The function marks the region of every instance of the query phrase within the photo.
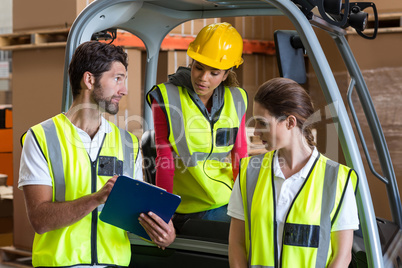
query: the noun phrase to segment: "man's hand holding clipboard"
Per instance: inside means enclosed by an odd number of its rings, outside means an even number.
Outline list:
[[[171,218],[179,205],[181,200],[179,196],[167,192],[159,187],[137,180],[124,176],[119,176],[116,181],[100,214],[99,218],[105,222],[140,236],[146,239],[154,241],[159,247],[163,248],[169,245],[175,238],[174,230]]]

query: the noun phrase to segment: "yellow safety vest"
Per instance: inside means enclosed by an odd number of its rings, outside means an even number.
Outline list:
[[[169,131],[168,139],[178,160],[175,167],[173,193],[181,196],[181,202],[177,210],[178,213],[193,213],[212,209],[228,204],[233,184],[232,163],[226,159],[233,147],[241,121],[247,109],[247,95],[243,89],[235,87],[224,87],[224,103],[219,116],[215,121],[207,118],[193,101],[187,89],[183,87],[177,87],[170,83],[165,83],[154,87],[147,96],[148,102],[152,103],[151,96],[157,100],[166,115]]]
[[[130,133],[117,127],[109,121],[112,131],[105,135],[97,160],[92,162],[75,128],[63,113],[30,128],[48,164],[53,186],[53,202],[61,202],[74,200],[97,191],[115,174],[123,174],[134,178],[134,162],[138,154],[138,139]],[[33,246],[32,263],[34,267],[50,267],[80,265],[110,265],[129,266],[131,255],[130,243],[126,231],[103,222],[99,220],[99,215],[104,205],[102,205],[71,226],[65,227],[42,234],[35,234]]]
[[[318,156],[304,183],[292,203],[285,220],[281,255],[278,259],[276,213],[276,208],[273,163],[274,151],[265,154],[241,159],[240,185],[245,215],[246,250],[249,266],[253,268],[278,267],[288,268],[299,267],[315,267],[319,268],[326,267],[331,258],[331,244],[330,239],[331,229],[339,211],[349,179],[356,191],[358,178],[354,170],[331,160],[322,155]]]

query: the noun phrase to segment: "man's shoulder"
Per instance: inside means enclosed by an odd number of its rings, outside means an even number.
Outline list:
[[[63,116],[63,114],[61,113],[59,114],[58,114],[50,118],[44,120],[32,126],[31,127],[31,128],[34,127],[41,125],[43,125],[54,120],[59,118]]]
[[[21,142],[23,143],[25,139],[27,133],[31,131],[31,132],[35,133],[36,132],[43,132],[45,128],[50,128],[48,127],[52,124],[55,124],[53,123],[64,115],[62,114],[58,114],[41,122],[34,125],[27,129],[25,133],[21,136]]]

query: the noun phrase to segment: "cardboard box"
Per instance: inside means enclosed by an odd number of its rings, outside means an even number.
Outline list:
[[[346,37],[350,46],[359,65],[362,70],[367,69],[374,69],[382,67],[400,67],[402,54],[401,55],[402,37],[401,39],[402,29],[395,31],[389,31],[385,28],[379,30],[377,37],[373,40],[368,41],[356,34],[348,34]]]
[[[400,36],[402,31],[389,31],[385,29],[380,29],[376,39],[372,40],[367,40],[355,34],[348,34],[346,37],[358,63],[366,83],[387,142],[399,188],[400,193],[402,189],[402,167],[396,164],[402,162],[402,150],[401,141],[402,120],[398,116],[402,99],[401,93],[402,88],[401,84],[402,70],[399,53],[402,42]],[[325,33],[321,34],[318,29],[317,35],[332,70],[342,96],[346,96],[350,79],[346,72],[346,68],[339,53],[333,46],[333,40]],[[374,208],[377,217],[392,220],[388,200],[383,197],[387,195],[385,185],[368,171],[366,174],[369,185]],[[330,121],[326,120],[317,125],[317,139],[319,151],[326,154],[330,158],[345,164],[341,147],[338,141],[338,156],[332,155],[336,148],[332,148],[329,153],[325,153],[330,148],[331,140],[337,139],[335,124],[330,125]],[[373,163],[374,169],[380,171],[381,169],[368,125],[357,95],[353,93],[352,98],[355,110]],[[325,113],[326,101],[310,64],[308,68],[308,88],[313,100],[316,110],[320,110],[322,118],[330,118]],[[363,151],[360,145],[360,150],[363,157],[364,170],[369,170]],[[345,106],[349,106],[344,98]]]
[[[248,17],[231,17],[223,18],[220,20],[230,23],[239,33],[243,39],[256,40],[274,40],[274,34],[275,30],[294,30],[295,28],[291,22],[287,17],[281,16],[252,16]]]
[[[13,229],[13,210],[12,187],[4,186],[0,186],[0,235],[4,234],[5,233],[11,233]],[[3,241],[2,242],[0,238],[0,243],[4,242]]]
[[[14,174],[13,167],[13,153],[0,153],[0,174],[4,174],[8,176],[6,185],[11,186],[13,185],[13,172]]]
[[[6,184],[8,186],[12,186],[13,184],[14,177],[13,162],[13,153],[0,153],[0,174],[4,174],[7,175],[7,179]]]
[[[172,35],[187,35],[196,36],[202,28],[209,24],[216,23],[220,22],[222,20],[219,18],[211,18],[207,19],[198,19],[185,22],[173,29],[169,34]]]
[[[175,50],[177,51],[169,51],[165,54],[167,54],[167,75],[175,73],[180,66],[189,66],[193,60],[188,56],[186,51],[179,51]]]
[[[13,0],[13,22],[12,24],[14,32],[32,30],[32,29],[61,28],[70,27],[79,14],[87,5],[94,0],[57,0],[59,1],[45,0],[30,1],[20,0]]]
[[[0,104],[11,104],[12,102],[12,91],[10,90],[6,90],[8,91],[0,91]]]
[[[0,152],[12,152],[13,150],[13,129],[9,128],[11,129],[0,129]]]
[[[186,51],[182,50],[173,50],[171,51],[160,51],[159,54],[157,72],[157,84],[163,83],[168,81],[168,75],[173,74],[177,71],[177,69],[181,66],[185,67],[191,65],[192,59],[188,57]],[[146,54],[145,50],[142,54],[143,60],[142,65],[143,63],[143,69],[145,70]]]
[[[375,69],[361,70],[368,88],[383,132],[389,150],[400,194],[402,191],[402,162],[402,118],[399,116],[402,99],[402,79],[402,67],[379,67]],[[367,177],[376,216],[384,219],[392,220],[391,212],[389,207],[387,195],[385,184],[380,181],[370,172],[366,172]],[[380,164],[370,130],[362,108],[357,99],[355,92],[353,100],[357,116],[359,120],[363,135],[366,140],[366,144],[371,156],[372,161],[374,168],[377,172],[381,172],[381,168]],[[370,170],[365,159],[363,150],[360,148],[366,171]]]
[[[0,233],[0,247],[11,246],[12,246],[13,242],[13,236],[12,231],[10,232],[4,233]]]
[[[12,111],[11,107],[2,107],[0,104],[0,129],[7,128],[12,128]]]
[[[24,250],[31,251],[34,237],[34,232],[32,227],[27,217],[25,202],[22,190],[16,190],[14,188],[13,217],[13,245],[15,248]]]
[[[21,152],[20,137],[24,133],[32,126],[45,120],[61,112],[62,92],[64,66],[65,50],[64,48],[19,50],[13,52],[13,96],[13,117],[14,121],[13,128],[13,160],[14,166],[13,170],[16,175],[14,182],[14,247],[21,249],[31,250],[34,234],[34,232],[27,217],[24,197],[22,191],[17,188],[18,183],[19,165]]]
[[[6,218],[12,218],[13,214],[13,200],[11,199],[1,199],[0,197],[0,220],[6,221],[3,219]],[[0,232],[2,232],[1,228],[0,227]],[[0,225],[1,227],[1,223]]]
[[[387,13],[402,12],[402,1],[388,0],[383,0],[379,1],[371,1],[369,2],[374,2],[378,11],[378,13]],[[368,1],[361,0],[355,1],[357,2],[366,2]]]
[[[10,62],[7,60],[0,60],[0,78],[7,78],[5,79],[9,78],[10,74]],[[0,14],[4,15],[1,13],[0,13]]]
[[[11,233],[13,232],[13,219],[12,214],[6,217],[0,217],[0,237],[4,236],[4,234]],[[1,201],[0,200],[0,205],[1,209],[5,209],[9,210],[9,208],[5,208],[1,203],[3,202]],[[12,201],[11,203],[11,212],[12,210]],[[2,242],[0,238],[0,243],[3,243],[3,240]],[[6,242],[9,243],[9,241]],[[6,202],[9,203],[11,202]],[[12,244],[7,244],[10,245]]]
[[[242,37],[244,39],[256,40],[257,39],[262,39],[263,33],[262,31],[263,27],[262,21],[262,17],[236,17],[232,18],[228,18],[222,19],[230,23],[233,27],[237,28],[236,29]]]
[[[12,128],[13,124],[12,117],[12,109],[6,109],[5,114],[5,128]]]
[[[279,71],[277,67],[276,58],[277,57],[269,55],[261,54],[243,54],[244,63],[240,65],[238,69],[234,69],[241,87],[247,92],[249,101],[247,110],[246,115],[246,127],[254,127],[252,118],[253,112],[253,100],[259,86],[266,81],[272,78],[279,76]]]

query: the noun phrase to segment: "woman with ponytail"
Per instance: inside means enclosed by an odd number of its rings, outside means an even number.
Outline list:
[[[351,260],[351,252],[353,240],[353,230],[358,229],[359,221],[354,193],[357,188],[358,178],[354,170],[329,159],[317,151],[312,133],[312,127],[309,120],[315,111],[309,95],[298,83],[286,78],[274,78],[261,85],[254,99],[253,113],[255,122],[255,135],[260,137],[268,152],[264,154],[241,159],[239,176],[234,185],[227,212],[232,218],[229,237],[229,260],[232,267],[348,267]]]

